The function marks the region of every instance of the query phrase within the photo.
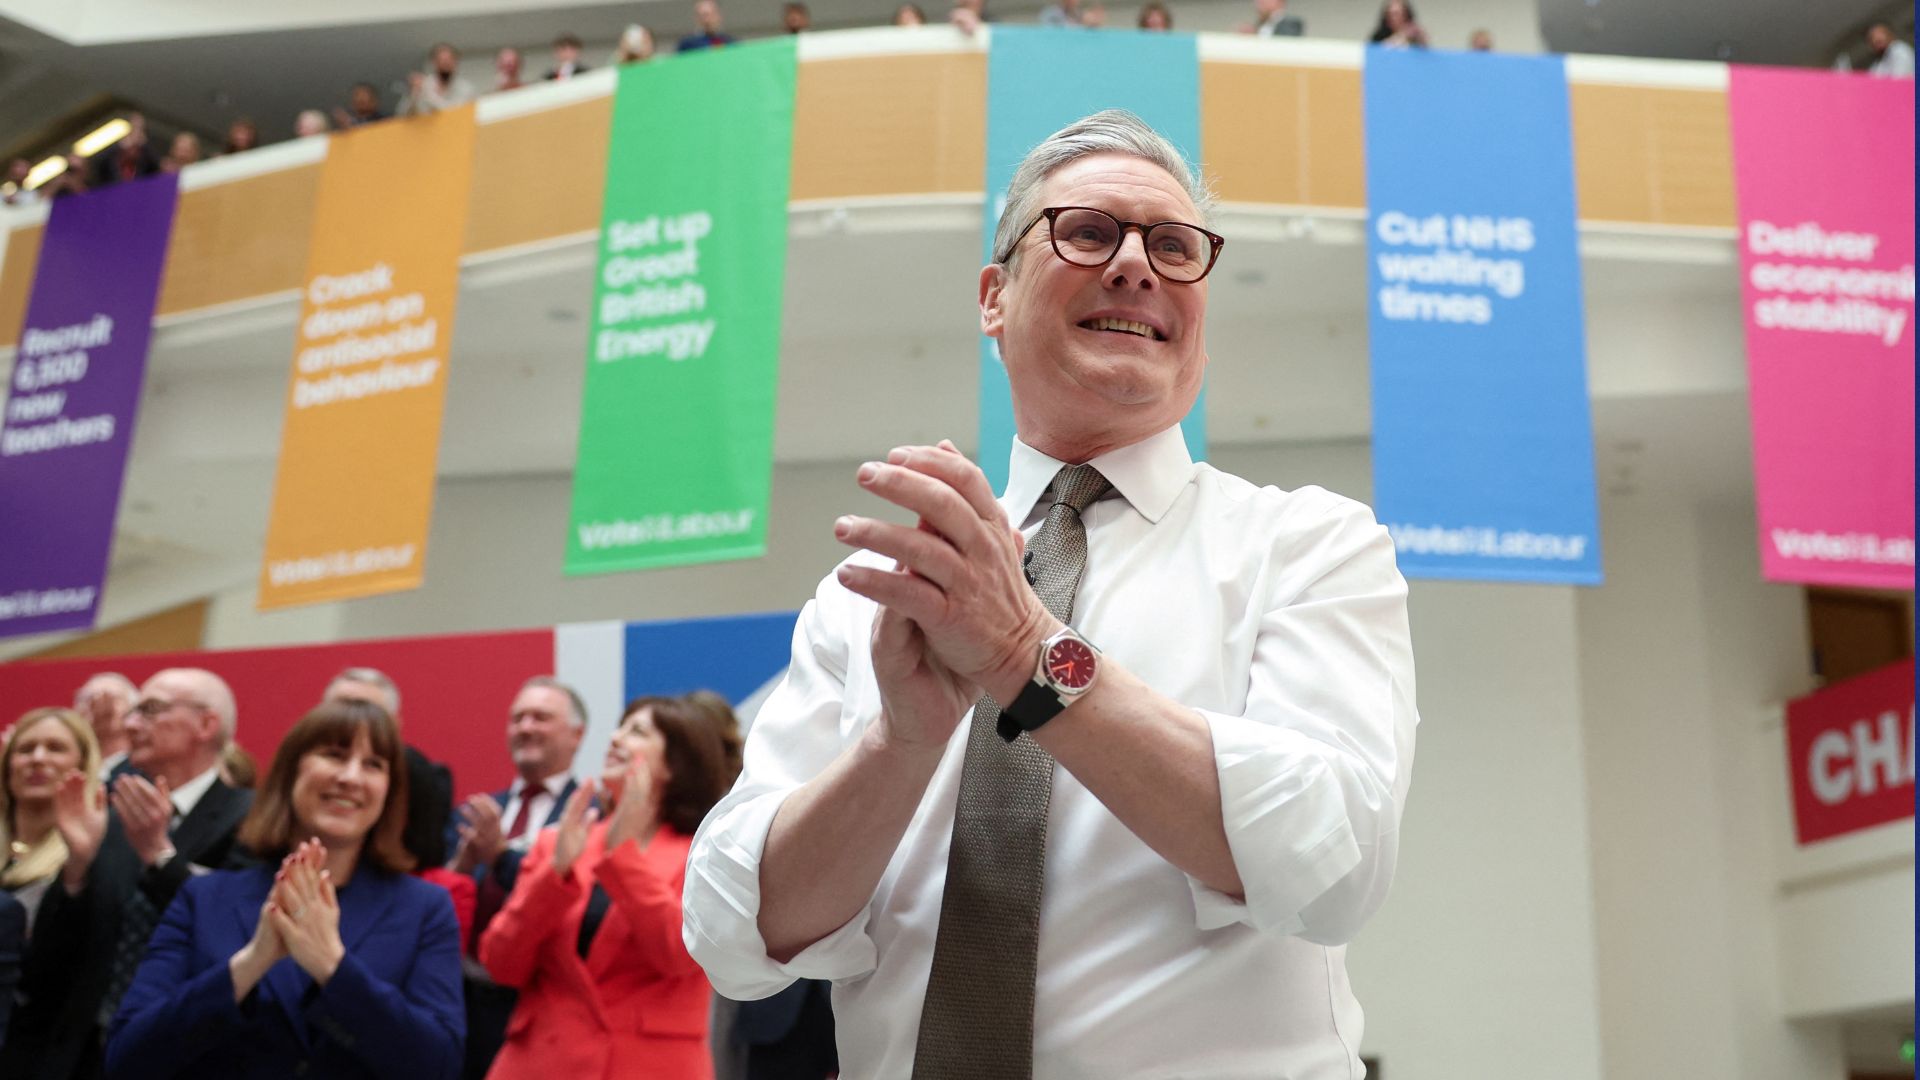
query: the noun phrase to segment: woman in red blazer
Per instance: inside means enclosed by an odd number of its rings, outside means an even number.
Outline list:
[[[709,982],[681,943],[681,900],[688,849],[699,822],[724,793],[728,781],[721,733],[701,709],[682,699],[643,697],[631,702],[607,752],[600,789],[611,809],[604,819],[593,803],[595,784],[583,784],[567,802],[560,825],[543,831],[524,860],[512,896],[481,937],[479,959],[498,983],[519,989],[519,998],[488,1080],[613,1080],[634,1077],[710,1080],[713,1070],[708,1046]]]

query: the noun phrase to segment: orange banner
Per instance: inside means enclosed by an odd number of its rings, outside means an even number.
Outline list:
[[[259,592],[261,610],[365,596],[417,587],[421,583],[434,486],[475,136],[474,110],[471,106],[422,118],[374,124],[331,137],[321,174]]]

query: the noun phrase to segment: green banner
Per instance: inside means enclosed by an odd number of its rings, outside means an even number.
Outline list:
[[[620,68],[611,124],[609,161],[565,567],[574,575],[762,556],[766,547],[786,242],[796,57],[793,39],[787,37]]]

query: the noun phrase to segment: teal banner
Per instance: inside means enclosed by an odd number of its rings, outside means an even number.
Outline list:
[[[622,66],[613,106],[606,192],[564,572],[575,575],[763,556],[771,478],[786,239],[796,62],[795,41],[787,38],[700,52],[665,63]]]
[[[983,263],[993,260],[993,238],[1014,171],[1031,147],[1071,122],[1104,109],[1121,108],[1134,112],[1174,143],[1196,170],[1201,159],[1198,42],[1192,34],[994,26],[990,32]],[[1008,379],[992,338],[981,338],[978,463],[997,491],[1004,491],[1015,428]],[[1205,389],[1181,426],[1194,460],[1205,459]]]

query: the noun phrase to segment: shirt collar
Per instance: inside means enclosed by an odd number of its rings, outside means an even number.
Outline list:
[[[1103,454],[1089,461],[1136,511],[1157,524],[1192,478],[1195,468],[1178,424],[1147,439]],[[1006,491],[1000,502],[1015,523],[1023,522],[1065,463],[1052,458],[1015,438],[1012,449]]]
[[[218,778],[219,766],[215,765],[172,791],[169,795],[177,813],[183,818],[189,815],[193,809]]]
[[[545,778],[543,782],[545,796],[555,797],[573,780],[571,767]],[[510,785],[509,798],[520,798],[527,787],[523,778],[516,776]]]

